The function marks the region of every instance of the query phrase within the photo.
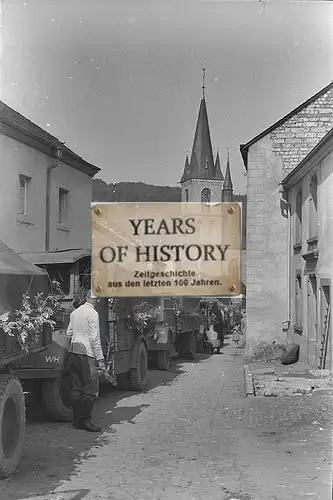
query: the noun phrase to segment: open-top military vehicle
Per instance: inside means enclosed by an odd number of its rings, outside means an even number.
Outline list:
[[[20,379],[15,370],[21,359],[26,356],[27,351],[34,354],[45,351],[47,345],[52,342],[51,329],[45,326],[49,318],[44,324],[40,316],[46,312],[41,310],[42,294],[45,299],[48,295],[50,290],[49,278],[46,272],[26,262],[0,241],[0,478],[5,478],[14,472],[20,460],[24,444],[25,428],[25,398],[23,389]],[[39,304],[39,311],[30,309],[31,303],[29,299],[34,300],[36,297]],[[30,310],[30,315],[26,312]],[[27,330],[32,327],[32,331]],[[22,310],[22,301],[24,306]]]

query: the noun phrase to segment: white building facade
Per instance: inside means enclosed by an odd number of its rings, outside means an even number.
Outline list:
[[[332,203],[333,189],[333,128],[301,163],[282,182],[290,210],[289,225],[289,297],[288,312],[289,317],[288,342],[295,342],[300,345],[300,360],[315,367],[332,369],[332,321],[333,317],[331,304],[332,298],[333,268],[333,207]]]
[[[0,239],[17,253],[44,252],[84,248],[89,249],[91,245],[90,210],[92,195],[92,179],[99,169],[85,161],[48,133],[0,101],[0,143],[2,180],[0,186]]]

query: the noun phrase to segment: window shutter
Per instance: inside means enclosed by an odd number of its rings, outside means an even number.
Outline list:
[[[298,244],[302,242],[302,192],[301,190],[297,193],[296,198],[296,210],[295,229],[295,244]]]
[[[311,179],[310,188],[310,205],[309,209],[310,213],[309,222],[310,225],[309,230],[309,237],[312,238],[317,237],[317,177],[315,176]]]

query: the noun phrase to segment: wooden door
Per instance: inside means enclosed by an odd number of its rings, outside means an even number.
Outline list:
[[[319,350],[318,354],[319,362],[318,364],[319,368],[323,368],[332,369],[332,341],[331,334],[332,330],[331,323],[331,286],[328,280],[322,280],[321,287],[321,294],[320,329]]]

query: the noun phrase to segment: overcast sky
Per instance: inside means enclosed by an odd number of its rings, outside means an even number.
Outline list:
[[[214,152],[219,149],[224,172],[228,146],[230,150],[232,174],[236,192],[245,192],[244,169],[239,151],[239,144],[246,142],[326,85],[332,80],[333,7],[331,2],[308,1],[292,2],[247,0],[243,1],[145,0],[2,0],[2,60],[1,99],[61,140],[81,156],[101,168],[100,177],[108,182],[139,181],[162,185],[175,185],[181,177],[187,150],[191,150],[202,90],[201,69],[206,67],[206,97]]]

